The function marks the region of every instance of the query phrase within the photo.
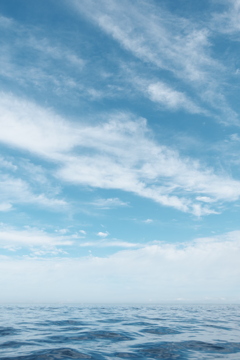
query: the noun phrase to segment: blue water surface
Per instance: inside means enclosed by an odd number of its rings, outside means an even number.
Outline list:
[[[173,359],[181,360],[186,359],[240,359],[240,305],[174,305],[140,306],[112,306],[108,305],[90,306],[65,305],[57,306],[42,305],[30,306],[25,305],[15,306],[0,306],[0,359],[25,360],[84,359]]]

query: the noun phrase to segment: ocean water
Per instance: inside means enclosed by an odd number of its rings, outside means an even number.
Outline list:
[[[181,305],[135,306],[65,306],[24,306],[0,306],[0,359],[5,360],[9,359],[16,360],[91,359],[180,359],[240,359],[240,305]]]

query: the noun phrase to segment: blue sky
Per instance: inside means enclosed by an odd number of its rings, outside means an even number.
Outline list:
[[[136,302],[185,301],[239,301],[240,256],[240,228],[239,224],[240,188],[239,156],[240,140],[239,94],[240,66],[239,54],[240,34],[240,0],[207,0],[198,4],[189,0],[153,0],[133,2],[129,0],[59,0],[23,1],[1,0],[0,5],[1,50],[0,55],[1,94],[0,99],[0,195],[0,284],[3,291],[0,301]]]

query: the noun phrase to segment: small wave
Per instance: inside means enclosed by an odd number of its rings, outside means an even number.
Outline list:
[[[53,342],[60,343],[76,341],[81,341],[96,340],[98,339],[103,340],[120,341],[133,340],[131,339],[133,338],[128,335],[122,333],[103,331],[88,331],[90,332],[86,332],[79,334],[71,336],[59,335],[49,336],[46,341],[47,342]]]
[[[3,360],[56,360],[63,359],[67,360],[74,359],[96,359],[100,357],[94,357],[88,354],[82,353],[73,349],[69,348],[61,348],[59,349],[49,350],[45,350],[32,353],[32,354],[28,355],[13,357],[5,357],[0,359]]]
[[[10,341],[0,344],[0,348],[10,348],[10,349],[14,348],[18,348],[22,346],[32,345],[31,343],[18,341]]]
[[[187,358],[183,356],[178,349],[175,348],[170,345],[168,346],[164,345],[166,346],[161,345],[163,346],[153,346],[144,348],[139,351],[140,355],[141,355],[144,357],[149,357],[153,359],[160,359],[175,360],[173,359],[182,360]]]
[[[231,330],[231,328],[227,327],[220,326],[207,324],[203,326],[208,327],[209,327],[222,330]]]
[[[0,337],[3,336],[15,335],[16,334],[20,331],[19,330],[11,327],[0,327]]]
[[[193,351],[206,353],[223,354],[229,354],[236,353],[240,352],[240,343],[209,343],[201,341],[184,341],[182,342],[162,342],[158,344],[145,344],[137,349],[140,354],[145,354],[146,356],[150,356],[155,359],[182,359],[186,359],[186,355],[189,351]]]
[[[139,355],[135,353],[125,352],[117,352],[119,353],[115,353],[114,356],[116,357],[128,359],[139,359]]]
[[[116,323],[120,323],[124,321],[121,319],[101,319],[99,320],[98,321],[98,322],[103,323],[111,323],[109,324],[114,323],[112,324]]]
[[[128,323],[125,323],[125,325],[136,326],[151,326],[152,324],[153,323],[145,322],[132,322]]]
[[[180,334],[180,332],[176,330],[168,328],[169,327],[159,327],[157,328],[149,328],[141,330],[141,332],[152,334],[159,335],[167,335],[176,334]]]
[[[185,349],[191,350],[208,352],[223,353],[233,353],[240,352],[240,344],[238,343],[210,343],[199,341],[184,341],[186,342],[182,342],[180,346],[181,346]]]
[[[97,331],[95,332],[88,332],[83,335],[84,338],[87,339],[107,339],[115,341],[130,340],[132,340],[132,337],[123,333],[117,332],[101,331]]]
[[[71,325],[74,326],[85,326],[89,324],[87,323],[82,321],[76,320],[58,320],[56,321],[49,320],[45,321],[36,323],[36,325],[41,326],[54,326],[63,327]]]

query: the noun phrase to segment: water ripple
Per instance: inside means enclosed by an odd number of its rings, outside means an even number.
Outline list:
[[[5,357],[1,359],[3,360],[48,360],[63,359],[67,360],[72,359],[95,359],[92,356],[72,349],[70,348],[60,348],[62,349],[46,350],[38,352],[34,352],[33,354],[29,355],[13,357]]]
[[[0,360],[41,360],[70,359],[94,359],[98,360],[137,359],[196,360],[208,359],[240,360],[240,305],[214,306],[193,305],[177,306],[70,306],[69,305],[55,306],[40,305],[42,306],[0,306]]]

